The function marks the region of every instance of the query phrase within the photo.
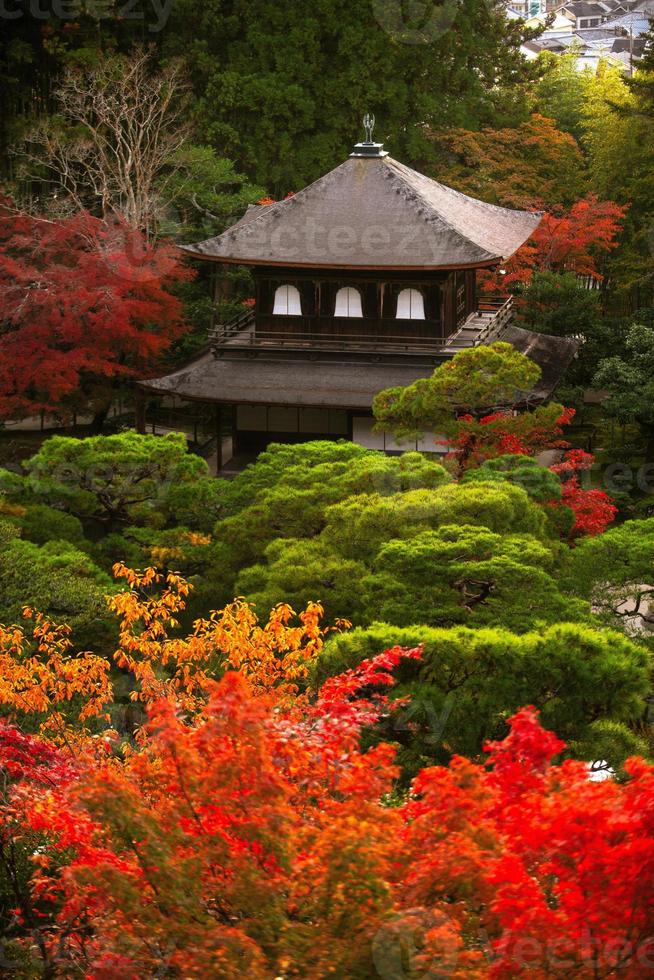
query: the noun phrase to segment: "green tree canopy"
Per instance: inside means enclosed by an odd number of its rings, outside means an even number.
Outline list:
[[[392,499],[416,488],[436,488],[451,479],[441,465],[414,451],[394,458],[345,443],[314,442],[298,446],[274,446],[226,488],[223,502],[231,509],[242,508],[216,524],[212,563],[206,583],[200,589],[209,588],[215,597],[217,589],[225,601],[231,599],[236,575],[243,569],[261,560],[268,545],[277,539],[306,539],[318,535],[325,526],[327,507],[356,495],[379,495]]]
[[[327,514],[327,525],[323,534],[326,540],[344,554],[354,557],[369,558],[376,554],[380,546],[392,538],[409,537],[420,531],[453,524],[485,527],[498,534],[523,533],[544,539],[547,535],[546,522],[541,509],[532,502],[524,489],[507,483],[467,483],[463,484],[448,484],[434,490],[415,490],[397,496],[383,497],[379,495],[356,496],[330,508]]]
[[[116,626],[109,613],[105,597],[116,589],[110,577],[100,570],[87,555],[64,540],[52,540],[41,547],[30,541],[19,539],[16,527],[0,519],[0,621],[7,625],[19,622],[26,606],[43,613],[57,623],[65,623],[72,628],[73,641],[78,649],[92,648],[109,655],[116,640]]]
[[[563,587],[590,601],[597,615],[611,626],[648,637],[646,624],[654,623],[654,518],[643,520],[630,520],[599,535],[582,540],[570,554],[562,576]]]
[[[547,468],[542,466],[532,457],[516,454],[507,454],[487,460],[479,467],[466,472],[463,477],[463,482],[467,484],[472,483],[507,482],[515,484],[525,490],[531,499],[539,503],[547,503],[561,499],[561,482],[558,476]]]
[[[172,518],[199,528],[211,527],[218,508],[212,509],[217,494],[216,481],[210,478],[206,461],[188,452],[184,434],[171,433],[161,437],[127,432],[116,435],[98,436],[82,439],[54,436],[45,441],[38,453],[26,463],[27,475],[19,492],[83,518],[91,518],[111,529],[129,523],[162,527]],[[16,486],[8,485],[9,492],[16,493]]]
[[[369,622],[376,619],[403,626],[419,623],[429,625],[484,624],[499,625],[518,631],[532,628],[538,622],[577,621],[588,618],[587,604],[563,596],[551,574],[554,563],[552,551],[529,535],[496,534],[486,528],[455,525],[421,533],[410,539],[389,541],[379,549],[369,575],[361,581],[363,620]]]
[[[469,414],[477,417],[485,415],[494,410],[512,407],[521,400],[540,378],[540,369],[534,362],[505,342],[497,342],[487,346],[479,346],[461,351],[452,359],[437,367],[430,378],[421,379],[406,387],[389,388],[379,393],[374,399],[373,410],[379,425],[394,432],[397,438],[408,438],[426,430],[449,433],[456,429],[456,415]]]
[[[573,272],[562,273],[544,271],[535,272],[529,284],[520,290],[517,306],[517,324],[525,328],[538,332],[562,336],[587,336],[595,332],[601,317],[601,295],[599,290],[590,290],[584,287]]]
[[[595,386],[610,393],[603,403],[604,410],[621,422],[637,420],[652,432],[654,425],[654,318],[648,310],[643,323],[635,322],[627,329],[622,353],[601,360],[593,380]]]
[[[533,72],[519,53],[520,42],[529,32],[520,21],[508,21],[503,8],[477,0],[464,3],[438,3],[416,10],[388,0],[321,0],[311,5],[287,5],[261,0],[226,7],[217,0],[175,0],[162,46],[165,56],[180,56],[188,59],[202,141],[221,150],[252,178],[278,197],[300,189],[341,162],[360,133],[361,117],[369,109],[377,116],[376,138],[387,141],[393,155],[424,170],[435,156],[425,128],[510,123],[525,112],[524,86]]]
[[[654,147],[651,136],[654,113],[654,75],[651,57],[643,59],[632,82],[626,79],[621,69],[601,63],[596,74],[589,81],[583,119],[583,144],[587,154],[593,190],[600,196],[628,206],[621,246],[610,259],[607,267],[615,287],[632,290],[637,303],[639,295],[650,297],[654,267],[651,232],[654,215]]]
[[[498,624],[507,621],[518,629],[527,629],[540,622],[587,619],[588,605],[562,596],[553,576],[558,559],[559,543],[549,541],[547,522],[543,511],[522,488],[506,482],[479,483],[448,484],[433,490],[416,490],[385,497],[376,494],[353,496],[327,509],[325,530],[311,540],[277,539],[267,546],[263,560],[243,569],[236,581],[236,591],[252,600],[260,611],[285,600],[299,608],[312,598],[325,604],[328,618],[346,617],[360,625],[383,617],[399,625],[421,621],[442,625],[473,622]]]
[[[540,710],[545,724],[561,732],[580,757],[590,760],[603,758],[618,766],[630,752],[642,750],[642,744],[625,725],[642,717],[649,686],[649,653],[617,633],[595,630],[584,625],[562,624],[519,636],[502,628],[469,629],[460,627],[445,630],[426,626],[399,627],[377,623],[369,627],[333,636],[328,642],[315,668],[314,684],[318,687],[329,677],[354,667],[377,652],[396,645],[412,647],[424,643],[423,661],[408,661],[397,670],[400,682],[394,693],[399,697],[411,694],[410,706],[394,725],[380,728],[377,735],[401,743],[401,759],[410,774],[422,765],[446,761],[454,754],[478,756],[486,740],[500,736],[507,718],[521,705],[533,704]],[[614,724],[612,742],[607,721]]]
[[[537,332],[584,339],[576,356],[566,373],[566,381],[573,385],[587,385],[591,383],[600,361],[614,354],[622,354],[629,318],[610,316],[602,309],[603,293],[600,289],[587,289],[573,272],[535,272],[529,284],[516,287],[516,324]]]
[[[276,486],[289,474],[292,480],[303,479],[302,474],[306,474],[306,479],[312,479],[309,475],[315,468],[325,464],[341,466],[343,472],[347,472],[350,462],[371,456],[370,451],[355,443],[348,441],[315,440],[296,444],[273,443],[242,471],[229,481],[221,481],[221,516],[226,517],[236,513],[254,502],[262,492]]]
[[[535,88],[536,105],[542,114],[555,120],[561,130],[571,134],[578,142],[584,134],[584,109],[592,74],[589,69],[579,70],[578,63],[581,50],[581,44],[573,44],[562,54],[545,51],[540,55],[541,65],[546,67]]]

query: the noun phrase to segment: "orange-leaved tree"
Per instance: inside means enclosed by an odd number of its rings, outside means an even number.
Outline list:
[[[32,628],[0,625],[0,705],[4,713],[22,718],[30,716],[43,733],[65,739],[67,733],[72,735],[89,719],[103,715],[112,698],[112,686],[108,675],[109,665],[105,658],[89,653],[74,654],[69,627],[55,624],[41,614],[26,608],[23,613],[26,620],[33,620]],[[77,728],[71,727],[76,720]]]
[[[418,773],[407,801],[391,806],[388,797],[395,773],[390,745],[361,751],[353,681],[298,715],[279,710],[269,695],[255,697],[237,672],[229,672],[214,690],[202,720],[189,725],[167,699],[150,707],[147,742],[119,769],[110,764],[60,772],[58,786],[44,786],[37,773],[14,776],[15,793],[9,796],[14,832],[39,842],[23,918],[39,924],[17,947],[39,949],[49,976],[125,977],[348,977],[395,976],[397,967],[449,977],[642,978],[654,965],[654,909],[650,896],[654,861],[654,768],[637,759],[627,763],[628,782],[592,782],[584,762],[552,762],[564,743],[541,728],[532,709],[517,713],[506,741],[492,744],[485,762],[462,759]],[[0,758],[17,753],[0,731]]]
[[[12,776],[4,807],[5,835],[17,847],[25,839],[34,850],[32,879],[16,896],[19,925],[38,925],[15,944],[20,954],[37,948],[46,975],[153,977],[158,975],[212,977],[328,976],[365,976],[370,964],[369,937],[379,929],[392,904],[391,874],[401,813],[382,804],[396,777],[392,747],[381,745],[365,753],[358,744],[362,725],[372,723],[386,707],[386,697],[359,699],[358,688],[388,684],[399,660],[420,652],[396,649],[325,685],[325,693],[313,703],[284,708],[273,691],[257,694],[239,671],[229,671],[214,686],[201,717],[190,719],[167,697],[150,704],[144,738],[122,761],[78,758],[72,766],[61,766],[47,786],[15,756],[15,730],[0,734],[0,762]]]
[[[618,240],[627,208],[610,201],[601,201],[592,193],[576,202],[570,209],[545,214],[532,236],[512,257],[501,272],[482,275],[480,279],[483,291],[506,293],[511,285],[530,283],[534,272],[569,272],[598,281],[602,279],[601,261],[620,244]]]
[[[158,582],[157,572],[134,573],[121,566],[116,570],[130,585],[119,605],[123,619],[118,657],[134,677],[148,717],[137,740],[110,742],[110,752],[94,752],[90,737],[73,747],[54,730],[31,737],[5,721],[0,727],[0,869],[5,961],[18,976],[110,978],[199,977],[363,978],[419,974],[464,978],[641,978],[654,969],[654,906],[650,897],[654,865],[654,768],[641,760],[627,761],[624,780],[591,781],[586,763],[559,760],[565,744],[541,727],[534,709],[522,709],[511,720],[507,739],[486,745],[488,757],[422,769],[405,797],[396,795],[394,746],[361,740],[363,732],[401,704],[386,695],[404,661],[421,658],[422,650],[393,647],[309,692],[296,690],[323,639],[317,607],[296,625],[290,612],[275,612],[265,627],[250,618],[239,604],[199,625],[181,642],[168,636],[187,585],[175,575]],[[87,658],[89,691],[97,684],[96,665]],[[80,666],[74,698],[82,696],[85,667]],[[87,714],[104,712],[104,695]],[[56,687],[53,712],[63,693]]]
[[[114,658],[118,666],[132,675],[137,684],[131,699],[146,704],[163,697],[173,697],[187,710],[197,711],[205,703],[215,681],[225,669],[238,669],[248,680],[255,693],[276,690],[277,697],[297,695],[299,683],[307,679],[310,663],[320,652],[328,629],[322,627],[323,607],[311,601],[298,615],[288,604],[280,604],[272,610],[267,623],[261,625],[251,605],[241,598],[195,623],[192,632],[188,637],[170,636],[171,631],[178,625],[177,617],[183,610],[191,586],[173,571],[163,575],[150,567],[140,574],[118,562],[114,567],[115,576],[126,581],[129,588],[108,599],[109,606],[119,617],[119,646]],[[334,628],[350,625],[340,620]]]

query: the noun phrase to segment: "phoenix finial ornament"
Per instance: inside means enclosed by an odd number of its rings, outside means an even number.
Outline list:
[[[374,114],[366,113],[363,118],[363,125],[365,130],[366,136],[366,142],[371,143],[373,142],[373,132],[375,124],[375,118]]]

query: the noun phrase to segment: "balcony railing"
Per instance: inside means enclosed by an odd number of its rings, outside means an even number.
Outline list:
[[[440,336],[440,324],[436,321],[421,321],[365,318],[357,322],[370,324],[368,330],[344,329],[351,326],[351,321],[325,317],[294,317],[291,329],[281,322],[279,327],[269,328],[272,317],[264,324],[256,324],[253,310],[248,310],[229,322],[216,327],[211,336],[211,343],[215,351],[253,350],[382,353],[395,354],[449,354],[479,344],[510,320],[510,300],[494,299],[481,302],[478,310],[448,338]]]

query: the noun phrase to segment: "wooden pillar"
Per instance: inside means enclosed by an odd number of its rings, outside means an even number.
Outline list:
[[[145,434],[146,428],[146,401],[143,393],[140,389],[136,389],[135,414],[135,425],[136,431],[140,434]]]
[[[477,311],[476,292],[476,270],[466,270],[465,274],[466,282],[466,314],[468,316]]]
[[[210,330],[213,331],[217,324],[217,307],[219,300],[219,277],[218,272],[214,266],[211,272],[211,282],[212,302],[210,320]]]
[[[215,426],[216,448],[216,476],[220,475],[223,467],[222,436],[222,410],[220,404],[215,404]]]
[[[453,273],[450,273],[443,284],[443,297],[442,295],[443,312],[442,316],[444,327],[444,336],[447,337],[454,332],[456,319],[455,310],[454,283],[455,277]]]
[[[237,424],[237,419],[238,405],[232,405],[231,408],[232,443],[232,455],[236,456],[239,451],[239,440]]]

